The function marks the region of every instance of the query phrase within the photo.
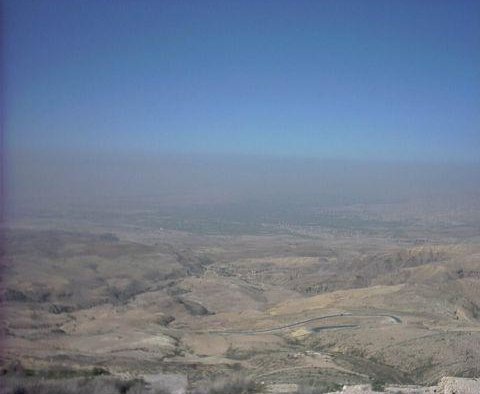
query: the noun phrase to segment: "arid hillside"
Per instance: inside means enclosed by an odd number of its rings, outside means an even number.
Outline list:
[[[367,219],[376,209],[378,219],[358,222],[348,230],[337,226],[268,225],[272,231],[217,234],[169,229],[152,223],[141,226],[145,213],[131,215],[131,222],[118,223],[113,214],[109,221],[102,217],[73,225],[63,217],[26,218],[5,231],[7,250],[4,269],[3,304],[5,343],[2,363],[6,376],[15,376],[16,364],[33,376],[83,376],[101,372],[119,378],[155,382],[154,386],[180,392],[198,390],[233,375],[242,376],[263,387],[290,385],[320,392],[333,391],[344,384],[435,384],[444,376],[477,377],[480,371],[480,246],[473,222],[449,222],[444,218],[414,219],[392,223],[388,217],[381,223],[380,207],[369,207],[369,211],[361,210]],[[348,207],[331,215],[352,222],[361,208]]]

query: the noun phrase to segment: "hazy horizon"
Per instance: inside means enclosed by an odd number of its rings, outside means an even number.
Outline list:
[[[139,210],[190,207],[223,207],[234,211],[238,205],[255,210],[268,209],[269,205],[281,205],[283,210],[295,211],[299,207],[307,208],[364,204],[396,203],[408,201],[461,201],[466,198],[473,199],[480,194],[480,167],[470,163],[441,163],[364,160],[320,159],[251,155],[179,154],[156,155],[88,153],[22,154],[17,153],[13,160],[9,161],[7,184],[7,212],[21,214],[23,209],[31,210],[54,207],[91,209],[108,208],[125,206]]]
[[[142,209],[153,207],[222,206],[225,213],[248,210],[261,211],[277,204],[282,212],[307,207],[429,199],[457,200],[479,192],[480,177],[479,86],[480,41],[479,4],[468,0],[459,2],[411,1],[387,4],[379,1],[229,2],[185,2],[161,1],[118,2],[6,1],[2,2],[4,35],[4,160],[7,212],[20,212],[23,208],[62,207],[126,204]]]

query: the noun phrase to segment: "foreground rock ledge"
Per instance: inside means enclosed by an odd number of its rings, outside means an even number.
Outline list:
[[[467,378],[443,377],[437,386],[424,387],[420,386],[399,386],[387,385],[383,391],[374,391],[370,385],[366,385],[344,386],[342,390],[330,393],[331,394],[355,394],[360,393],[364,394],[373,393],[409,394],[431,394],[480,394],[480,378],[470,379],[472,378]]]

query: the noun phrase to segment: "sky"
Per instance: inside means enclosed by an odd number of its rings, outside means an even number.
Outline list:
[[[385,0],[249,1],[43,0],[3,0],[5,135],[6,146],[13,151],[58,152],[137,152],[158,155],[209,153],[288,156],[300,158],[457,161],[478,162],[480,153],[480,2],[475,0]]]

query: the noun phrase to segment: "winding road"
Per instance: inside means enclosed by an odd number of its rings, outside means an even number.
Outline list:
[[[272,328],[265,329],[251,330],[230,330],[208,331],[209,334],[230,334],[251,335],[275,332],[292,328],[300,326],[317,321],[333,318],[344,317],[380,317],[384,318],[386,317],[391,318],[394,324],[401,324],[402,320],[398,316],[387,314],[357,314],[346,312],[345,313],[341,313],[317,317],[295,322],[288,324]],[[348,325],[328,326],[329,329],[338,328],[354,328],[358,325]],[[317,330],[319,331],[323,328],[319,327],[318,326]]]

